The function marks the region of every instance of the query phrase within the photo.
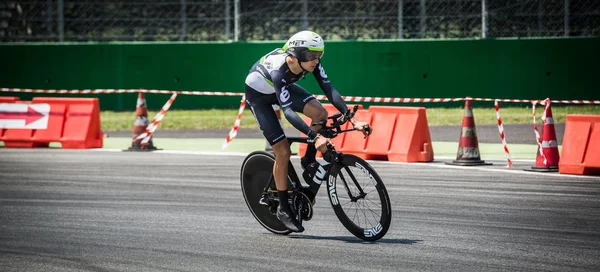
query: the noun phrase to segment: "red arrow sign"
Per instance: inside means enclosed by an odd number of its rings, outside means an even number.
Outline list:
[[[40,113],[31,107],[27,107],[27,112],[18,112],[4,111],[0,111],[0,119],[11,120],[21,120],[25,119],[25,124],[26,126],[44,117],[45,117],[45,115]]]

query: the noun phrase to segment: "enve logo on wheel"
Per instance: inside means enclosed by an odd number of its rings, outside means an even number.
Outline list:
[[[335,183],[335,177],[331,176],[329,176],[328,187],[329,185],[329,193],[331,200],[332,205],[339,205],[339,201],[338,201],[336,192]]]
[[[358,168],[366,175],[368,176],[370,181],[374,184],[377,184],[376,181],[370,172],[363,166],[357,162],[356,161],[355,166]]]
[[[369,229],[365,229],[364,232],[365,237],[373,237],[380,233],[382,231],[382,227],[380,223],[379,223],[374,227]]]

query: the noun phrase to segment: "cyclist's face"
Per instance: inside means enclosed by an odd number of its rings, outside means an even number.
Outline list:
[[[319,58],[311,60],[310,61],[300,62],[300,64],[305,70],[309,72],[313,72],[316,67],[319,63]]]

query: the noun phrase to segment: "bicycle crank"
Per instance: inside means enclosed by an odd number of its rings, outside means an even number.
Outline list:
[[[313,214],[313,207],[312,209],[313,204],[311,203],[310,199],[305,193],[301,192],[298,192],[294,195],[292,205],[293,203],[294,212],[295,210],[299,221],[303,220],[308,221],[312,218]]]

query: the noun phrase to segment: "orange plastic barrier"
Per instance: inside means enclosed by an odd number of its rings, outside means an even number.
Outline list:
[[[559,165],[559,173],[564,174],[574,174],[585,175],[600,174],[600,115],[574,115],[568,114],[566,117],[565,131]]]
[[[60,142],[63,148],[99,148],[103,146],[103,136],[101,132],[99,102],[97,98],[60,98],[38,97],[30,101],[13,101],[14,103],[23,104],[50,104],[47,129],[31,129],[13,128],[3,129],[0,138],[6,147],[48,147],[50,142]]]
[[[369,122],[374,128],[372,135],[365,139],[362,133],[357,131],[345,133],[333,140],[337,150],[348,154],[352,154],[360,157],[364,159],[379,159],[402,162],[428,162],[433,161],[434,155],[427,120],[425,107],[419,107],[370,106],[368,110],[363,110],[361,104],[354,118],[361,121]],[[330,104],[323,104],[330,115],[338,111]],[[299,154],[303,156],[306,149],[302,144],[299,149]],[[311,120],[305,117],[305,122],[309,123]],[[350,124],[346,124],[346,130]]]
[[[0,96],[0,103],[14,103],[18,101],[19,101],[19,97],[5,96]],[[7,129],[1,128],[0,129],[0,140],[2,140],[6,137],[5,135],[8,131]],[[27,145],[29,144],[27,143],[21,143]],[[24,136],[28,133],[26,131]],[[12,133],[9,133],[9,137],[11,134]]]
[[[341,146],[339,145],[336,146],[338,151],[349,154],[355,155],[364,159],[372,159],[374,158],[364,151],[368,141],[373,141],[369,137],[365,139],[363,133],[359,131],[352,131],[343,134],[346,134]],[[358,110],[354,117],[357,120],[363,121],[371,124],[372,113],[366,110]]]
[[[343,133],[336,137],[337,138],[331,139],[333,143],[337,150],[338,148],[343,146],[343,143],[347,133]],[[334,114],[340,112],[331,104],[323,104],[323,106],[328,113],[328,117]],[[299,155],[303,157],[306,151],[306,146],[305,144],[301,144],[300,146],[299,144]],[[303,120],[310,126],[311,120],[308,116],[304,116]],[[349,124],[347,123],[341,128],[343,129],[347,129]],[[354,105],[347,105],[349,109],[353,109]],[[363,106],[360,104],[358,104],[358,109],[363,109]],[[322,157],[322,154],[319,152],[317,152],[317,157]],[[301,136],[303,137],[307,136],[301,132]]]
[[[14,129],[2,128],[2,132],[0,138],[4,143],[5,147],[21,147],[25,148],[40,147],[48,146],[43,144],[34,142],[31,140],[33,133],[33,129]],[[20,101],[17,99],[7,99],[2,102],[6,103],[30,104],[30,101]]]
[[[38,144],[34,147],[48,147],[49,143],[59,141],[62,135],[64,125],[66,105],[62,104],[50,104],[50,110],[47,129],[40,129],[36,130],[32,137],[33,142]]]
[[[2,96],[0,96],[0,103],[13,103],[17,101],[19,101],[19,97]]]
[[[387,155],[388,161],[407,162],[428,162],[433,161],[433,150],[426,115],[426,109],[423,107],[405,107],[383,106],[371,106],[368,110],[373,114],[372,125],[374,129],[373,134],[369,139],[364,152],[369,156],[376,158]]]

